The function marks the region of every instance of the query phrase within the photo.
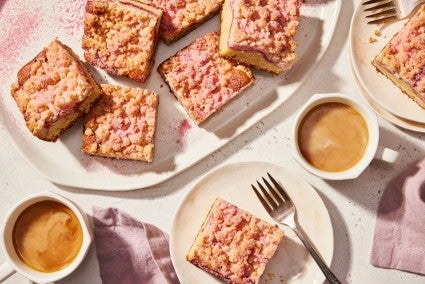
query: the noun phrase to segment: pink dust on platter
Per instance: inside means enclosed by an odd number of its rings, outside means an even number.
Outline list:
[[[181,143],[182,138],[186,136],[188,132],[191,128],[191,126],[187,120],[185,119],[181,121],[178,128],[179,138],[176,142],[179,143]]]
[[[84,15],[86,0],[69,0],[71,1],[56,0],[53,6],[53,11],[57,20],[68,35],[74,36],[79,39],[82,36],[84,19]]]
[[[10,79],[11,73],[14,69],[18,58],[21,53],[25,51],[33,33],[41,23],[40,17],[38,16],[39,10],[18,11],[15,13],[6,13],[3,7],[4,11],[0,11],[0,26],[1,24],[0,33],[1,34],[0,41],[0,48],[1,52],[0,59],[2,63],[0,66],[0,83],[3,85],[8,83],[8,79]]]
[[[187,134],[188,130],[192,129],[191,128],[190,124],[189,123],[185,118],[180,124],[179,127],[179,133],[181,136],[185,136]]]

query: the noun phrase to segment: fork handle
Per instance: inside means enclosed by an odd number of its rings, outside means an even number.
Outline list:
[[[304,245],[308,250],[313,258],[316,262],[321,270],[324,274],[328,281],[332,284],[339,284],[341,283],[338,279],[323,260],[310,243],[310,242],[304,235],[304,234],[295,227],[293,229],[295,233]]]

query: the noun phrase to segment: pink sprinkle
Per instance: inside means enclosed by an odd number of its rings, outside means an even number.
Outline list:
[[[191,126],[185,118],[180,124],[179,127],[179,133],[181,136],[185,136],[187,133],[190,128],[191,130]]]
[[[26,12],[24,11],[13,14],[0,14],[2,18],[0,23],[10,28],[0,39],[0,47],[2,64],[0,64],[0,83],[5,84],[10,72],[12,71],[18,56],[26,46],[26,45],[31,38],[31,35],[40,23],[40,17],[36,15],[40,13],[38,9],[36,10],[30,10]]]
[[[189,122],[185,119],[181,121],[179,127],[178,126],[179,137],[176,141],[177,145],[178,144],[182,143],[182,138],[187,135],[187,134],[190,128],[191,130],[191,124],[190,126]]]
[[[86,0],[71,0],[69,1],[57,0],[53,7],[55,14],[58,18],[59,22],[68,35],[72,35],[79,39],[82,34],[84,19],[84,15]]]

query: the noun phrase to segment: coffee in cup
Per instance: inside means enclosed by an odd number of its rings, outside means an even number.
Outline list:
[[[295,159],[308,171],[320,177],[327,179],[347,179],[356,178],[368,165],[374,157],[389,162],[393,162],[397,159],[398,153],[388,148],[379,146],[379,128],[376,116],[369,108],[356,100],[341,94],[315,94],[302,107],[295,118],[292,131],[292,153]]]
[[[0,282],[16,271],[33,281],[39,283],[50,283],[65,277],[77,268],[87,253],[92,240],[92,233],[86,215],[82,212],[68,199],[50,192],[43,192],[28,197],[18,203],[8,214],[2,227],[2,240],[1,244],[7,257],[7,262],[1,265],[0,274]]]
[[[13,230],[13,245],[16,252],[22,261],[30,267],[38,271],[48,273],[55,272],[64,268],[70,264],[74,260],[81,248],[83,239],[83,233],[81,225],[77,217],[70,208],[59,202],[50,200],[38,202],[28,207],[20,214],[15,223]]]
[[[306,161],[315,167],[321,170],[331,172],[340,172],[345,171],[352,167],[359,162],[365,153],[368,144],[369,136],[367,125],[365,120],[359,112],[347,104],[334,102],[327,102],[313,107],[304,117],[300,123],[297,138],[300,151]]]

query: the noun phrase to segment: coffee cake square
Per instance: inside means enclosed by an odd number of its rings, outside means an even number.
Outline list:
[[[90,108],[102,93],[101,87],[95,81],[85,66],[73,52],[70,48],[63,44],[58,40],[53,40],[50,44],[39,53],[35,58],[20,69],[17,75],[17,82],[13,83],[11,87],[11,94],[17,104],[25,119],[26,125],[33,135],[43,140],[50,141],[56,141],[61,134],[67,129],[83,114],[88,112]]]
[[[159,97],[156,92],[138,88],[131,88],[104,84],[102,87],[104,94],[99,101],[87,115],[84,121],[84,128],[81,151],[88,154],[112,158],[138,160],[152,163],[154,155],[154,138],[156,127],[156,119]]]
[[[161,75],[170,88],[173,93],[195,123],[199,124],[223,107],[224,105],[255,81],[254,77],[250,69],[246,67],[219,56],[218,49],[219,35],[213,31],[196,40],[191,44],[159,65],[158,70]]]
[[[84,58],[92,65],[97,66],[112,74],[124,76],[137,81],[144,82],[150,73],[157,41],[159,26],[163,11],[133,0],[120,1],[88,0],[86,7],[86,11],[84,23],[84,33],[82,41],[82,47],[84,50]]]
[[[384,47],[381,51],[372,61],[372,65],[381,73],[389,79],[404,93],[414,100],[420,107],[425,108],[425,3],[418,10],[401,29]]]
[[[276,225],[272,225],[260,219],[230,203],[218,197],[213,204],[186,258],[191,263],[212,274],[228,283],[258,283],[270,259],[274,254],[284,234]]]
[[[294,38],[299,24],[301,0],[225,0],[221,14],[220,43],[220,55],[231,58],[240,62],[271,73],[278,74],[286,70],[290,69],[296,60],[296,53],[297,43]]]

